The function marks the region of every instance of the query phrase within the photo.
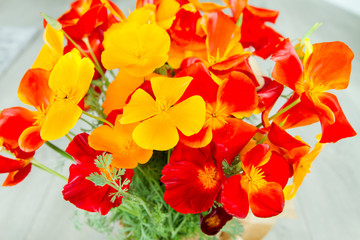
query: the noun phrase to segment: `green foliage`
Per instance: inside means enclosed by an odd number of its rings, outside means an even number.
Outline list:
[[[236,174],[238,174],[242,171],[240,158],[239,155],[235,157],[235,158],[231,164],[230,166],[227,160],[223,160],[222,164],[224,172],[226,176],[232,176]]]
[[[107,216],[102,216],[90,214],[86,215],[86,223],[93,228],[107,234],[109,239],[160,240],[180,240],[189,239],[193,237],[204,240],[213,239],[218,239],[215,237],[206,235],[201,232],[200,227],[200,218],[199,214],[182,214],[177,212],[164,202],[163,198],[165,187],[160,181],[161,171],[164,166],[167,162],[167,152],[157,152],[155,151],[151,160],[145,165],[141,165],[137,167],[128,192],[122,192],[120,196],[123,196],[122,203],[119,207],[112,209]],[[96,165],[104,169],[108,169],[108,165],[111,158],[108,154],[98,156],[96,160]],[[105,174],[90,175],[90,180],[100,184]],[[118,171],[112,172],[114,177],[120,177],[124,175],[125,171],[123,168]],[[230,233],[238,231],[238,226],[233,231],[227,230]],[[219,203],[215,202],[216,207],[222,205]],[[125,180],[122,185],[127,184]]]

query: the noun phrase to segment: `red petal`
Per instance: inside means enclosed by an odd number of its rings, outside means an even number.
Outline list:
[[[203,98],[206,103],[212,103],[216,101],[216,96],[218,89],[218,85],[214,81],[211,76],[209,72],[206,68],[202,62],[196,62],[184,69],[175,76],[178,77],[189,76],[193,77],[193,79],[188,87],[179,101],[180,102],[194,95],[199,95]]]
[[[25,108],[19,107],[8,108],[3,110],[0,114],[0,135],[5,143],[9,144],[10,148],[14,149],[18,147],[18,140],[22,132],[27,128],[32,126],[35,121],[35,114],[31,111]]]
[[[7,173],[19,170],[23,168],[28,164],[28,161],[19,159],[16,160],[4,157],[5,156],[0,156],[0,173]]]
[[[301,81],[303,77],[303,72],[304,72],[302,64],[299,58],[296,53],[296,52],[289,39],[285,39],[285,40],[281,42],[271,59],[275,62],[275,66],[272,73],[272,76],[274,80],[286,86],[287,86],[293,90],[295,90],[295,86],[297,82]]]
[[[253,214],[258,217],[263,217],[263,218],[275,216],[279,214],[283,211],[284,205],[284,197],[283,193],[282,188],[278,183],[269,182],[258,191],[249,193],[250,208],[251,208]]]
[[[323,93],[319,96],[319,100],[324,104],[329,107],[334,114],[335,122],[331,124],[323,117],[319,116],[321,124],[322,130],[322,137],[320,143],[336,142],[341,139],[354,136],[357,134],[352,127],[346,118],[338,101],[335,95],[328,93]]]
[[[49,105],[50,99],[52,92],[48,84],[48,80],[49,78],[50,72],[42,69],[29,69],[25,74],[22,79],[19,86],[18,91],[18,95],[20,100],[24,103],[36,107],[34,108],[45,109]]]
[[[307,146],[310,148],[307,144],[293,137],[275,123],[272,123],[268,135],[269,140],[275,145],[286,149],[289,150],[300,147]]]
[[[104,152],[100,151],[97,151],[91,148],[88,144],[88,136],[90,136],[86,133],[81,133],[74,137],[74,138],[69,144],[66,150],[67,153],[71,155],[78,164],[84,164],[90,166],[95,166],[94,163],[94,158],[95,160],[97,155],[100,155]]]
[[[220,129],[213,131],[213,141],[215,145],[215,151],[214,155],[215,159],[221,160],[226,159],[230,165],[233,160],[240,152],[253,136],[257,130],[256,127],[243,121],[239,119],[232,118],[228,118],[226,125]]]
[[[13,186],[17,184],[23,180],[24,180],[27,175],[28,175],[31,170],[31,164],[28,164],[23,168],[17,171],[16,171],[9,173],[9,174],[6,179],[2,185],[3,186]]]
[[[232,40],[236,34],[236,31],[240,31],[238,27],[227,15],[219,11],[215,12],[212,12],[205,15],[207,20],[206,26],[207,28],[206,33],[207,31],[207,42],[209,54],[214,57],[218,57],[222,58],[224,56],[229,44]]]
[[[230,214],[235,216],[239,218],[244,218],[247,216],[249,209],[248,193],[242,188],[240,183],[241,181],[241,175],[234,175],[226,180],[223,186],[222,192],[221,197],[222,195],[221,202],[225,210]]]
[[[265,144],[259,144],[257,145],[245,154],[241,161],[243,166],[245,169],[243,170],[250,169],[252,165],[253,166],[257,167],[262,161],[265,156],[269,150],[270,149],[269,145]]]
[[[258,99],[255,87],[251,79],[244,74],[239,72],[233,71],[228,80],[223,83],[220,87],[217,94],[219,101],[223,104],[228,106],[231,110],[231,112],[248,112],[252,111],[257,107]]]
[[[285,129],[298,127],[305,126],[312,124],[319,121],[319,120],[318,116],[314,113],[313,109],[302,102],[301,102],[296,105],[284,113],[274,119],[273,123],[274,122],[279,125],[283,123],[282,127]],[[289,105],[300,97],[296,94],[294,94],[279,110],[279,111]]]
[[[212,205],[221,188],[221,182],[224,177],[222,174],[222,169],[217,169],[210,154],[210,148],[208,147],[201,149],[195,149],[179,144],[175,148],[171,156],[169,163],[163,168],[161,180],[165,185],[166,189],[164,195],[164,201],[177,211],[184,214],[191,213],[199,213],[208,210]],[[208,168],[213,171],[214,175],[209,186],[205,186],[201,179],[200,174],[206,172]]]
[[[42,146],[45,141],[40,137],[40,133],[41,127],[39,126],[33,126],[28,128],[23,131],[19,138],[19,146],[21,149],[22,150],[26,152],[31,152],[35,151]]]
[[[327,43],[319,43],[313,45],[313,52],[306,63],[305,67],[305,71],[308,75],[308,77],[314,84],[313,89],[319,87],[323,91],[334,89],[343,89],[347,88],[350,79],[351,67],[351,62],[354,58],[354,54],[348,46],[342,42],[329,42]]]
[[[275,182],[281,185],[283,189],[287,183],[290,176],[290,167],[291,167],[285,159],[281,156],[275,152],[272,152],[272,154],[268,162],[264,165],[260,167],[261,169],[264,173],[265,177],[264,179],[268,182]]]

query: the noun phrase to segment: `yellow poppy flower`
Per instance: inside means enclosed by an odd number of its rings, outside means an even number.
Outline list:
[[[33,68],[40,68],[49,71],[51,71],[54,66],[63,54],[63,34],[61,31],[53,29],[48,23],[44,31],[43,38],[45,43],[41,49],[32,67]]]
[[[53,91],[54,95],[54,99],[49,107],[44,120],[40,134],[42,139],[47,140],[55,140],[67,134],[70,129],[74,127],[82,113],[82,109],[77,105],[87,92],[94,74],[94,66],[90,59],[86,58],[82,59],[78,50],[75,49],[61,57],[54,67],[49,78],[49,86]]]
[[[150,94],[141,89],[136,90],[132,96],[129,103],[124,108],[124,114],[120,121],[123,125],[142,121],[134,130],[132,135],[135,142],[141,147],[146,149],[163,150],[167,150],[173,148],[177,143],[179,139],[178,130],[188,137],[200,131],[205,121],[205,114],[206,110],[204,100],[198,95],[192,96],[179,103],[177,103],[192,80],[192,77],[173,78],[163,77],[155,77],[150,80],[155,99],[152,98]]]
[[[136,22],[127,22],[112,25],[105,34],[103,44],[105,49],[101,57],[102,63],[106,69],[111,69],[122,68],[129,74],[138,77],[143,77],[153,72],[157,68],[161,67],[167,60],[170,47],[170,38],[165,30],[155,24],[146,24],[142,25]]]

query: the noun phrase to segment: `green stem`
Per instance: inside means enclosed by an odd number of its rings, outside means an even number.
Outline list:
[[[72,139],[69,135],[70,134],[66,134],[65,136],[71,143]]]
[[[93,59],[93,61],[95,64],[96,69],[100,74],[105,81],[106,86],[110,85],[109,84],[109,80],[106,77],[104,72],[101,67],[101,66],[98,61],[92,49],[88,39],[86,36],[84,39],[83,37],[83,40],[87,47]]]
[[[73,158],[67,153],[55,145],[48,141],[44,143],[46,144],[46,145],[55,151],[60,154],[64,157],[74,162]]]
[[[32,165],[33,165],[38,168],[48,172],[49,173],[59,177],[65,180],[65,181],[69,181],[67,180],[69,179],[59,173],[47,167],[34,159],[31,160]]]
[[[296,105],[301,102],[301,99],[299,98],[284,108],[279,111],[275,114],[269,118],[269,122],[270,121],[287,111]],[[256,126],[258,128],[262,126],[262,123],[261,123]]]
[[[186,218],[184,217],[183,221],[178,225],[177,229],[173,232],[172,237],[175,237],[178,232],[179,231],[180,231],[182,227],[185,223],[186,222]]]
[[[86,123],[91,127],[94,129],[97,127],[95,126],[91,123],[85,119],[83,118],[81,118],[79,119]]]
[[[102,122],[107,124],[111,127],[114,128],[114,125],[105,119],[98,117],[89,113],[85,111],[83,111],[83,114],[87,116],[95,119]]]

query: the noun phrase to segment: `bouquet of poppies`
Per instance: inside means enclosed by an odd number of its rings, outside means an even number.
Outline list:
[[[0,173],[9,173],[2,186],[13,186],[24,180],[34,166],[67,180],[62,191],[64,199],[79,208],[89,212],[96,212],[108,219],[107,224],[121,221],[121,236],[125,239],[181,239],[190,236],[216,235],[220,230],[238,234],[241,228],[234,219],[246,217],[250,211],[257,217],[268,218],[282,213],[286,200],[293,198],[315,159],[325,144],[357,135],[346,118],[335,95],[327,91],[345,89],[349,82],[353,53],[346,44],[339,42],[311,43],[309,37],[319,25],[315,25],[302,39],[292,42],[267,25],[276,21],[279,12],[249,5],[247,0],[224,0],[222,5],[191,0],[137,0],[135,9],[127,16],[110,0],[76,0],[65,14],[56,19],[44,14],[44,44],[32,67],[23,75],[18,90],[18,98],[30,108],[10,107],[2,110],[0,116],[0,142],[2,149],[13,156],[0,156]],[[68,178],[34,160],[36,151],[45,144],[72,162]],[[287,129],[306,126],[320,121],[321,129],[313,136],[318,142],[312,147],[299,136],[292,136]],[[262,74],[256,61],[274,62],[271,74]],[[65,137],[70,141],[64,151],[50,141]],[[75,133],[73,128],[79,120],[87,127]]]

